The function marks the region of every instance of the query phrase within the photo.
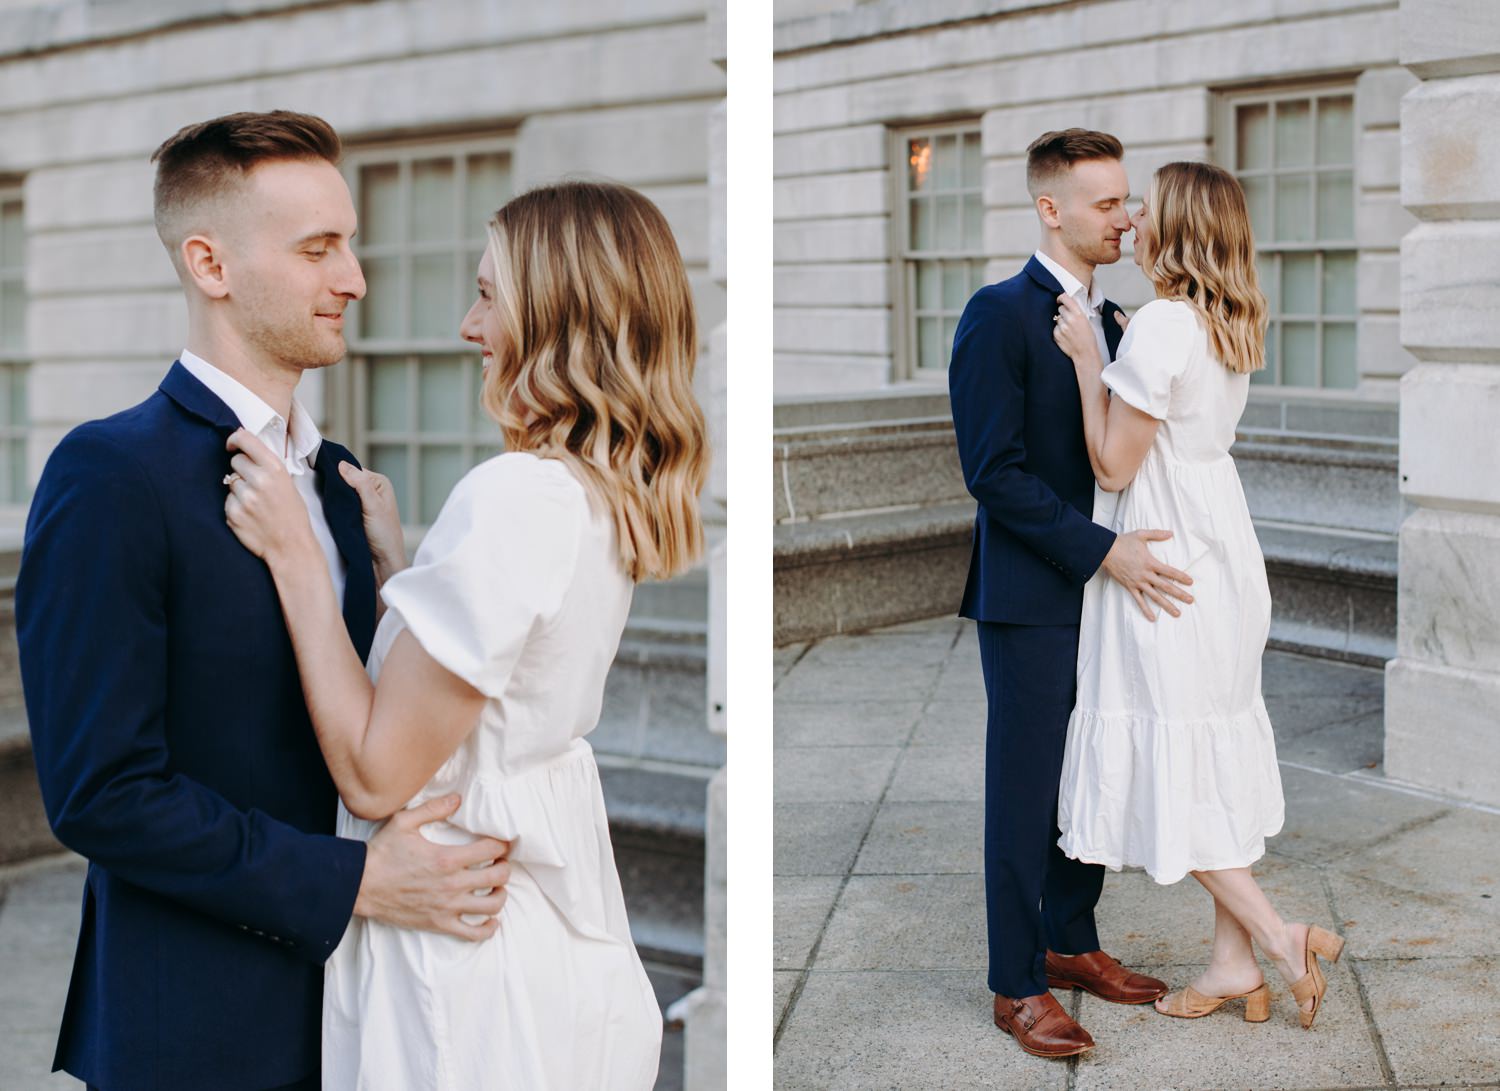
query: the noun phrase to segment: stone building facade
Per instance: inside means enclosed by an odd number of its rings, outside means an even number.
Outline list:
[[[1477,184],[1486,167],[1478,130],[1488,102],[1480,63],[1448,42],[1490,42],[1497,22],[1490,4],[1305,0],[1186,5],[1165,0],[1093,0],[1067,5],[1011,0],[778,0],[775,36],[775,443],[777,638],[784,640],[955,610],[967,561],[972,513],[953,447],[945,368],[958,315],[975,287],[1013,275],[1036,247],[1040,232],[1024,186],[1025,148],[1042,131],[1078,125],[1119,135],[1133,192],[1144,193],[1155,166],[1174,159],[1214,160],[1242,179],[1255,223],[1262,284],[1272,308],[1267,370],[1255,376],[1235,453],[1267,560],[1275,605],[1272,645],[1379,667],[1398,654],[1398,534],[1402,552],[1401,657],[1391,669],[1391,774],[1475,796],[1485,792],[1402,749],[1395,723],[1407,690],[1429,696],[1456,684],[1471,704],[1496,676],[1468,674],[1496,645],[1473,639],[1480,608],[1458,631],[1432,620],[1451,591],[1416,571],[1414,544],[1449,553],[1460,539],[1471,563],[1494,537],[1483,520],[1496,464],[1442,441],[1448,417],[1414,418],[1412,397],[1455,401],[1482,415],[1496,278],[1487,272],[1465,294],[1443,277],[1491,269],[1474,219],[1491,196]],[[1127,249],[1124,261],[1097,271],[1107,294],[1130,310],[1151,296]],[[1414,482],[1413,470],[1462,474],[1458,495]],[[1418,117],[1433,135],[1419,138],[1408,131]]]
[[[351,308],[349,357],[334,369],[307,377],[299,393],[323,429],[394,480],[415,538],[468,465],[498,449],[498,434],[476,408],[478,363],[458,336],[490,210],[530,185],[566,177],[605,177],[637,187],[660,206],[674,229],[692,281],[703,339],[699,387],[715,439],[714,484],[704,502],[711,544],[718,548],[724,531],[725,288],[722,221],[722,123],[725,90],[722,5],[706,0],[573,0],[549,5],[493,0],[8,0],[0,5],[0,550],[0,608],[7,612],[30,491],[55,444],[72,426],[134,404],[153,390],[184,343],[186,306],[151,219],[152,150],[181,126],[231,111],[287,108],[321,115],[341,132],[369,295]],[[707,784],[725,760],[722,733],[711,732],[705,691],[710,657],[723,649],[709,634],[709,564],[674,582],[640,587],[595,738],[638,941],[649,957],[697,981],[704,949],[704,848]],[[0,769],[29,767],[12,646],[0,649]],[[0,845],[0,862],[47,845]],[[25,791],[25,768],[3,782]]]

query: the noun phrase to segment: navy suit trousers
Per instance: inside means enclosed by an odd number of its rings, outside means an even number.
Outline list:
[[[1080,954],[1100,948],[1093,915],[1102,888],[1104,867],[1071,860],[1058,847],[1057,804],[1067,725],[1076,697],[1078,626],[1038,626],[977,622],[977,632],[988,702],[985,783],[985,858],[990,990],[1015,999],[1047,992],[1044,959],[1047,947],[1061,954]]]

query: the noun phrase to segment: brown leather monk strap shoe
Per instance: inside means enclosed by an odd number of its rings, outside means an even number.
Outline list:
[[[1144,1004],[1163,996],[1167,990],[1166,984],[1158,979],[1131,972],[1101,950],[1073,956],[1064,956],[1048,950],[1045,956],[1045,969],[1049,988],[1080,988],[1106,1001],[1124,1004]]]
[[[1017,1000],[996,994],[994,1001],[994,1019],[996,1026],[1012,1034],[1024,1051],[1038,1057],[1059,1058],[1077,1055],[1093,1048],[1095,1043],[1092,1038],[1062,1007],[1050,992]]]

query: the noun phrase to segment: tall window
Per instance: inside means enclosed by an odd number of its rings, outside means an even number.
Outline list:
[[[25,232],[22,200],[19,187],[0,188],[0,503],[21,504],[29,499],[26,451],[29,420],[27,400],[28,361],[27,357],[25,267]]]
[[[510,144],[491,140],[366,150],[348,156],[347,165],[359,215],[358,252],[367,283],[367,296],[353,308],[350,366],[343,400],[355,452],[365,464],[392,479],[405,523],[426,525],[432,523],[453,485],[472,465],[500,451],[498,427],[479,408],[480,359],[477,348],[463,343],[457,329],[475,294],[475,271],[487,240],[485,225],[493,212],[511,196]]]
[[[900,290],[897,321],[905,374],[911,377],[945,376],[959,317],[970,296],[984,283],[982,169],[980,131],[977,122],[902,132],[897,143],[901,192],[897,219]]]
[[[1251,376],[1254,383],[1350,390],[1358,385],[1354,168],[1355,140],[1353,95],[1347,88],[1236,97],[1228,103],[1230,167],[1244,186],[1255,233],[1261,282],[1271,310],[1266,369]]]

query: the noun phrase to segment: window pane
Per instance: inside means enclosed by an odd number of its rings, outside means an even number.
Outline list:
[[[402,237],[400,215],[399,168],[394,164],[361,167],[359,178],[361,201],[358,227],[360,243],[374,245],[400,242]]]
[[[484,407],[482,399],[482,390],[484,381],[482,367],[477,357],[465,358],[466,366],[470,368],[472,381],[466,396],[469,402],[469,430],[471,434],[482,437],[495,437],[498,443],[499,430],[497,422],[491,417]]]
[[[1318,176],[1318,238],[1323,239],[1354,239],[1354,197],[1352,172],[1337,172]]]
[[[10,396],[9,400],[10,416],[10,425],[17,427],[25,427],[29,425],[28,399],[28,369],[24,367],[15,367],[10,370]]]
[[[9,268],[18,268],[24,264],[24,226],[21,202],[7,202],[0,206],[0,265]]]
[[[26,440],[21,438],[11,439],[9,444],[10,482],[10,501],[21,503],[29,500],[29,484],[27,479],[26,454]]]
[[[1356,329],[1353,323],[1328,323],[1323,328],[1323,385],[1328,388],[1353,389],[1358,386],[1358,373],[1356,347]]]
[[[970,261],[970,296],[986,284],[985,273],[985,264],[984,260]]]
[[[932,151],[930,142],[926,137],[908,140],[908,189],[912,192],[920,192],[927,188],[930,180]]]
[[[420,476],[422,497],[420,523],[431,524],[437,517],[445,500],[466,469],[460,448],[456,447],[423,447],[420,451]]]
[[[1287,322],[1284,326],[1283,340],[1284,358],[1282,362],[1282,381],[1284,385],[1303,386],[1317,386],[1317,352],[1318,348],[1316,326],[1311,323]]]
[[[449,241],[455,239],[454,208],[456,192],[454,163],[450,158],[418,161],[412,165],[412,241],[419,242]]]
[[[405,432],[411,429],[408,402],[408,366],[405,358],[373,360],[369,369],[369,389],[368,424],[371,431],[379,433]]]
[[[408,523],[414,522],[411,508],[410,479],[406,446],[399,445],[372,445],[369,450],[369,465],[372,470],[384,475],[390,479],[403,522]]]
[[[971,251],[983,249],[983,235],[982,218],[983,214],[982,197],[978,194],[970,194],[962,197],[963,209],[962,248]]]
[[[918,319],[918,367],[923,368],[944,368],[947,362],[942,350],[941,331],[938,318],[923,317]]]
[[[1236,110],[1236,168],[1241,170],[1264,169],[1270,166],[1270,134],[1269,107],[1264,104],[1241,106]]]
[[[419,428],[425,434],[438,434],[461,435],[468,415],[465,394],[464,360],[457,357],[427,357],[419,362]]]
[[[1308,176],[1281,177],[1276,180],[1276,192],[1275,237],[1277,241],[1289,242],[1312,241],[1311,188]]]
[[[914,263],[917,287],[916,294],[916,304],[918,309],[926,311],[936,311],[941,305],[941,278],[937,262],[929,261]]]
[[[909,245],[912,250],[923,251],[932,249],[932,241],[933,235],[931,202],[927,200],[912,200],[909,205],[910,211]]]
[[[1265,366],[1261,371],[1252,372],[1250,380],[1252,384],[1263,385],[1271,385],[1277,383],[1276,354],[1276,347],[1279,335],[1279,323],[1271,322],[1268,326],[1265,341]]]
[[[935,187],[940,190],[951,190],[957,188],[959,178],[958,147],[956,135],[949,134],[937,137],[935,152]]]
[[[485,225],[495,213],[511,196],[509,157],[503,153],[469,156],[466,190],[466,207],[462,231],[465,238],[487,240]]]
[[[1265,177],[1253,177],[1240,180],[1244,191],[1247,205],[1251,220],[1252,232],[1257,240],[1268,241],[1274,238],[1271,221],[1270,206],[1270,179]]]
[[[1319,99],[1318,103],[1317,160],[1319,164],[1342,165],[1352,165],[1354,153],[1353,126],[1353,100],[1351,95]]]
[[[1278,275],[1278,264],[1277,255],[1261,253],[1256,255],[1256,261],[1260,290],[1269,302],[1279,298]]]
[[[1332,252],[1324,254],[1322,308],[1325,315],[1353,315],[1356,311],[1357,268],[1355,253]]]
[[[453,259],[447,254],[416,256],[412,262],[412,282],[411,313],[412,335],[418,338],[456,338],[460,319],[456,313],[458,297],[453,280]]]
[[[1310,164],[1312,160],[1311,147],[1312,138],[1310,101],[1277,102],[1275,116],[1275,166],[1283,168]]]
[[[20,285],[15,282],[10,282],[0,287],[0,347],[18,352],[25,351],[25,297]]]
[[[951,359],[953,341],[956,333],[957,318],[953,316],[943,318],[943,366],[947,365],[948,360]]]
[[[399,261],[395,258],[370,258],[361,262],[367,287],[365,298],[358,304],[361,336],[368,339],[394,339],[402,335],[399,301]]]
[[[967,267],[963,262],[944,262],[942,271],[943,293],[943,308],[948,311],[961,311],[967,301],[969,293]]]
[[[983,163],[980,132],[968,132],[963,134],[962,143],[963,147],[962,156],[963,160],[962,185],[966,188],[977,188],[982,186],[982,171]]]
[[[935,207],[937,228],[935,242],[937,248],[941,250],[955,250],[960,248],[960,198],[953,196],[945,196],[936,198]]]
[[[1314,316],[1318,314],[1316,255],[1309,253],[1287,253],[1281,257],[1281,271],[1280,314]]]

